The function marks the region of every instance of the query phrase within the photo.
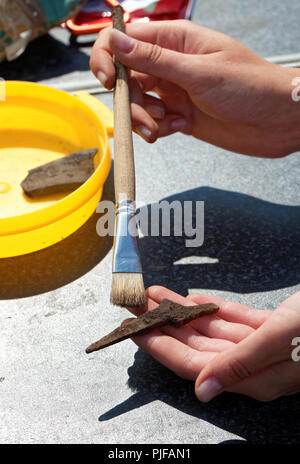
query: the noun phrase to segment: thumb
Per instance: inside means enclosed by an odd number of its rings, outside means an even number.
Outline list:
[[[191,75],[192,55],[185,54],[164,48],[159,45],[141,41],[133,38],[113,28],[110,34],[109,42],[111,50],[120,61],[129,68],[136,71],[152,75],[156,77],[166,79],[183,87],[188,85],[188,83],[191,79]],[[194,55],[194,62],[196,58]]]
[[[198,399],[203,402],[207,402],[219,394],[269,366],[284,360],[288,358],[290,348],[284,333],[278,327],[270,326],[267,321],[266,323],[242,341],[222,354],[216,356],[206,366],[201,372],[195,382],[195,393]]]

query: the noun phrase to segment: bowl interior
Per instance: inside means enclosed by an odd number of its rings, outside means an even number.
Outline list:
[[[99,151],[95,159],[96,166],[100,163],[104,148],[104,141],[96,126],[81,110],[82,103],[77,102],[76,98],[50,89],[41,92],[41,86],[30,84],[20,84],[8,89],[8,94],[5,102],[0,103],[0,218],[3,219],[31,213],[56,203],[68,194],[58,194],[32,200],[24,195],[20,184],[30,169],[85,148],[98,147]]]

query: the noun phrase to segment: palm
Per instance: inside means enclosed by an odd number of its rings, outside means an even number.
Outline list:
[[[272,311],[255,310],[240,304],[226,302],[218,298],[205,295],[190,295],[186,298],[179,295],[163,287],[150,287],[147,291],[147,305],[142,309],[129,309],[133,314],[137,315],[155,308],[163,299],[167,298],[184,305],[189,305],[193,302],[198,304],[213,302],[220,306],[218,315],[206,316],[198,319],[180,328],[166,326],[160,329],[156,329],[147,334],[135,337],[134,341],[145,351],[150,353],[153,357],[180,376],[186,379],[195,380],[203,368],[217,355],[229,349],[255,331],[270,315]]]

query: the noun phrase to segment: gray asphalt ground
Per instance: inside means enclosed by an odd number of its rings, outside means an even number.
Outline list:
[[[261,404],[239,395],[224,394],[207,404],[201,404],[194,398],[193,384],[177,377],[139,349],[129,340],[88,357],[84,351],[86,346],[113,329],[128,316],[126,310],[109,306],[111,270],[111,240],[98,237],[95,232],[96,213],[79,231],[55,246],[27,256],[0,260],[0,443],[7,443],[242,443],[299,443],[299,418],[300,394]],[[279,160],[258,159],[241,156],[213,147],[179,133],[150,146],[134,135],[137,181],[137,199],[147,206],[163,199],[205,201],[205,242],[199,249],[185,248],[184,237],[143,237],[140,244],[146,286],[160,284],[182,293],[200,292],[219,296],[258,308],[273,309],[284,299],[300,288],[299,245],[299,152]],[[266,56],[300,52],[299,0],[258,0],[197,1],[193,18],[195,22],[230,34],[262,56]],[[7,79],[21,79],[55,83],[89,79],[88,65],[91,43],[81,39],[80,46],[70,45],[68,31],[54,29],[51,34],[32,43],[24,55],[14,63],[0,65],[0,75]],[[113,199],[112,172],[105,186],[104,198]],[[98,97],[112,108],[112,94]]]

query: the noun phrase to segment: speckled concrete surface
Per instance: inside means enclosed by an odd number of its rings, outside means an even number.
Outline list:
[[[266,405],[240,396],[225,394],[206,405],[198,403],[194,397],[192,384],[177,377],[140,350],[129,340],[88,357],[84,352],[86,346],[115,327],[128,314],[125,310],[109,306],[111,259],[111,240],[101,239],[94,233],[98,216],[94,215],[77,233],[51,248],[27,256],[0,261],[0,422],[0,443],[222,443],[231,441],[257,443],[299,443],[299,395],[280,399]],[[285,298],[300,288],[299,223],[299,153],[277,160],[255,159],[230,153],[178,134],[150,146],[134,135],[137,176],[137,196],[143,207],[164,199],[205,200],[205,244],[197,249],[186,249],[182,237],[142,238],[140,242],[146,285],[163,284],[183,294],[201,291],[264,309],[273,309]],[[194,18],[197,22],[229,33],[262,55],[299,52],[298,0],[280,1],[197,1]],[[51,51],[50,59],[41,58],[24,69],[28,55],[9,65],[1,65],[0,74],[7,77],[39,80],[62,77],[71,70],[75,73],[87,72],[89,48],[68,50],[65,31],[59,31],[58,37],[66,43],[47,38],[40,42]],[[105,186],[104,198],[113,198],[112,174]],[[113,96],[105,95],[100,99],[111,108]],[[38,53],[38,44],[32,44],[31,49]]]

